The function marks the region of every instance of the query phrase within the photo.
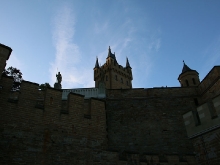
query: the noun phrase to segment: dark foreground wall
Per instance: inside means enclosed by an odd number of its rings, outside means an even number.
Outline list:
[[[106,104],[107,120],[108,142],[108,146],[110,150],[114,150],[124,152],[154,154],[166,154],[193,155],[193,147],[192,142],[188,139],[182,115],[186,111],[195,109],[194,98],[197,95],[192,93],[190,98],[189,93],[185,93],[188,96],[184,96],[181,88],[177,89],[169,89],[164,88],[163,90],[158,90],[155,97],[147,97],[148,89],[142,91],[142,95],[143,97],[145,92],[145,97],[139,98],[136,96],[136,92],[140,92],[141,89],[133,92],[120,90],[109,91],[109,93],[112,97],[107,100]],[[124,99],[113,98],[113,93],[116,98],[119,95],[123,95]]]

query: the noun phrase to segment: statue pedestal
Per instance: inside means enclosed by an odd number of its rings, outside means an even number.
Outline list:
[[[54,86],[55,89],[62,89],[62,88],[61,84],[57,83],[55,83]]]

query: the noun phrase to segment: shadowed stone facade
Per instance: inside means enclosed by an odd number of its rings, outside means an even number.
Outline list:
[[[97,60],[94,70],[95,88],[73,89],[64,96],[63,90],[60,89],[48,88],[44,91],[39,90],[39,84],[27,81],[23,81],[19,92],[11,92],[13,78],[1,75],[0,84],[0,164],[43,164],[47,165],[56,164],[70,165],[75,164],[100,165],[102,164],[111,165],[206,165],[205,164],[216,165],[220,163],[220,134],[219,130],[220,100],[220,66],[214,66],[204,79],[200,82],[197,71],[191,69],[184,63],[182,72],[178,78],[182,87],[150,88],[132,88],[131,82],[133,78],[132,77],[131,67],[127,59],[125,68],[116,63],[110,63],[116,61],[115,54],[112,54],[109,47],[109,52],[107,59],[107,63],[100,67]],[[12,50],[8,47],[1,44],[0,49],[7,49],[0,52],[0,66],[4,66]],[[99,98],[89,97],[98,95],[86,90],[98,89],[104,85],[106,88],[105,93],[105,97]],[[128,85],[116,80],[114,76],[117,72],[118,78],[123,78],[123,82],[129,81]],[[105,76],[109,76],[107,80]]]

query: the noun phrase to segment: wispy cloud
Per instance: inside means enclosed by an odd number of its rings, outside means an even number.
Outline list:
[[[88,76],[88,71],[83,69],[84,68],[79,67],[79,64],[81,60],[81,53],[79,49],[78,45],[73,42],[74,35],[75,29],[75,19],[72,9],[67,6],[63,6],[59,11],[55,17],[54,21],[53,38],[54,43],[56,51],[55,60],[51,64],[50,70],[51,78],[51,84],[52,84],[56,81],[56,77],[57,70],[61,72],[62,76],[62,84],[63,88],[75,88],[80,86],[81,87],[85,85],[88,86],[92,86],[93,82],[92,79],[88,79],[87,74]]]
[[[160,38],[156,38],[154,39],[153,39],[151,43],[150,43],[148,47],[150,51],[153,50],[157,51],[155,52],[159,51],[161,44],[161,39]]]
[[[202,57],[206,62],[205,61],[205,66],[202,68],[206,68],[210,69],[215,65],[219,65],[218,61],[220,60],[220,36],[208,46],[204,52],[203,57]]]

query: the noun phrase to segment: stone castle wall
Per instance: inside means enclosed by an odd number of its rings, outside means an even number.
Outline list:
[[[100,99],[92,98],[88,99],[82,95],[74,93],[69,93],[67,100],[62,100],[62,90],[48,88],[44,91],[39,90],[39,84],[23,81],[19,92],[11,92],[13,78],[9,77],[1,76],[0,85],[0,164],[86,164],[129,165],[133,164],[144,165],[171,165],[169,164],[183,165],[210,164],[217,165],[219,161],[219,120],[220,112],[219,108],[220,104],[220,80],[220,66],[215,66],[198,87],[177,87],[126,89],[111,89],[106,90],[106,98]],[[10,54],[11,49],[1,45],[0,46],[9,50],[2,53],[0,59],[0,67],[4,65]]]
[[[188,88],[184,90],[183,88],[163,88],[159,89],[150,89],[116,90],[109,90],[107,93],[108,97],[106,103],[108,138],[108,145],[110,149],[118,151],[124,150],[133,153],[149,153],[153,154],[157,153],[166,154],[172,153],[179,154],[193,154],[193,145],[189,140],[186,133],[182,114],[190,110],[196,110],[194,99],[197,95],[195,88]]]
[[[116,152],[112,150],[111,140],[114,133],[111,132],[111,119],[107,117],[108,123],[106,120],[106,114],[105,110],[112,101],[105,105],[105,101],[92,98],[86,100],[82,95],[70,93],[67,100],[61,101],[62,94],[61,90],[49,89],[42,91],[38,90],[39,84],[23,81],[21,87],[20,92],[10,92],[12,85],[13,79],[9,77],[2,77],[1,82],[2,88],[0,96],[0,130],[1,134],[0,145],[0,164],[92,164],[120,164],[118,165],[139,163],[144,165],[150,163],[154,164],[163,163],[167,165],[171,163],[184,164],[190,163],[195,164],[194,155],[186,154],[179,154],[171,152],[164,153],[158,152],[159,148],[153,152],[134,153],[124,149]],[[116,140],[116,142],[120,147],[124,144]],[[157,129],[152,135],[156,137],[158,132]],[[127,105],[119,100],[117,104]],[[123,139],[127,142],[125,137],[118,135]],[[110,125],[106,130],[106,123]],[[146,152],[150,149],[143,148]],[[131,127],[131,131],[137,132]],[[149,143],[152,138],[146,141]],[[116,111],[120,110],[120,105]],[[163,139],[168,137],[161,137]],[[123,130],[125,128],[119,128]],[[143,132],[149,132],[145,130]],[[153,144],[157,142],[156,140]]]

